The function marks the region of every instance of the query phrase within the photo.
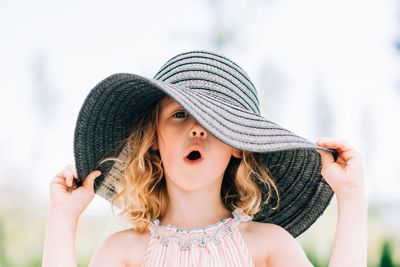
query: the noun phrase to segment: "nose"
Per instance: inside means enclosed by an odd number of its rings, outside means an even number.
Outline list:
[[[201,126],[198,123],[194,125],[190,131],[190,132],[189,136],[193,138],[194,137],[198,137],[203,139],[207,138],[207,131]]]

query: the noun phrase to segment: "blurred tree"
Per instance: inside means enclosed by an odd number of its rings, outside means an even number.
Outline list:
[[[305,254],[306,252],[307,257],[314,267],[322,267],[326,265],[323,265],[318,257],[317,253],[311,249],[305,249]]]
[[[226,46],[230,46],[234,45],[234,40],[241,28],[239,21],[232,20],[228,20],[225,22],[228,14],[229,16],[228,8],[223,0],[209,0],[210,7],[210,11],[212,12],[211,18],[213,21],[213,25],[210,32],[210,39],[212,46],[222,51]]]
[[[30,176],[35,174],[37,170],[42,164],[44,150],[43,147],[46,140],[49,129],[54,123],[59,115],[60,99],[59,93],[54,88],[51,84],[51,72],[46,59],[44,52],[38,51],[34,55],[31,67],[32,73],[32,85],[30,97],[31,109],[33,111],[31,115],[36,127],[32,129],[33,133],[33,137],[31,142],[32,146],[30,153],[31,160],[30,161],[30,165],[24,169],[31,175],[25,175],[27,178],[21,185],[32,189],[34,180],[30,179]]]
[[[397,34],[396,38],[394,42],[394,49],[398,52],[396,53],[400,53],[400,33],[399,35],[400,29],[400,5],[398,0],[397,2],[398,6],[397,11]],[[400,79],[399,79],[400,74],[398,77],[397,75],[397,93],[400,93]]]
[[[223,50],[237,46],[243,41],[243,36],[248,27],[250,20],[254,19],[255,14],[254,10],[258,8],[264,8],[271,5],[276,1],[272,0],[254,0],[243,2],[237,2],[232,5],[232,2],[225,0],[210,0],[208,1],[211,13],[210,18],[212,22],[212,26],[207,38],[211,43],[211,46],[216,48],[218,51],[223,52]]]
[[[393,262],[392,255],[392,246],[389,240],[385,240],[382,246],[382,252],[380,262],[380,267],[396,267],[395,263]]]
[[[333,129],[334,117],[332,109],[331,104],[327,95],[327,91],[322,78],[318,76],[315,83],[315,92],[313,95],[313,101],[311,105],[314,122],[312,134],[315,136],[312,137],[314,141],[315,140],[322,137],[331,136],[333,133]]]
[[[32,95],[30,96],[32,105],[32,110],[36,111],[38,117],[41,123],[40,127],[49,126],[56,118],[57,113],[56,113],[59,102],[59,97],[57,93],[51,84],[51,81],[45,55],[41,52],[37,52],[34,57],[32,65],[32,77],[33,81],[32,88]]]
[[[32,260],[28,263],[29,264],[25,266],[29,267],[41,267],[42,265],[41,258],[37,258]]]
[[[359,152],[363,153],[362,154],[365,161],[365,173],[372,173],[374,159],[372,158],[376,155],[375,151],[374,140],[376,140],[375,133],[375,128],[376,124],[372,118],[372,114],[371,105],[365,105],[361,114],[361,121],[360,119],[361,127],[361,135],[363,143],[361,147],[365,150]],[[379,179],[374,179],[374,176],[369,176],[368,182],[372,188],[379,185],[377,184],[381,182]]]
[[[398,5],[397,12],[397,29],[398,27],[396,39],[394,42],[394,46],[398,53],[400,53],[400,36],[399,32],[400,28],[400,2],[398,1],[397,0]]]
[[[266,108],[266,117],[272,120],[281,121],[282,117],[285,112],[289,111],[289,108],[284,104],[288,102],[286,98],[290,95],[289,85],[288,87],[284,71],[280,69],[275,65],[270,63],[264,62],[259,68],[257,79],[259,82],[258,91],[260,102],[260,108]]]
[[[5,233],[3,228],[4,228],[3,224],[3,220],[0,216],[0,267],[2,266],[6,266],[7,264],[6,259],[5,242]]]

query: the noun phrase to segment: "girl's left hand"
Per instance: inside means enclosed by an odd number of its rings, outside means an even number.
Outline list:
[[[338,198],[355,196],[360,194],[364,195],[365,191],[364,177],[361,156],[358,152],[343,139],[326,138],[322,138],[317,141],[317,145],[327,148],[335,149],[338,153],[338,158],[335,162],[332,154],[323,150],[316,150],[321,155],[322,161],[322,167],[321,174],[333,190]]]

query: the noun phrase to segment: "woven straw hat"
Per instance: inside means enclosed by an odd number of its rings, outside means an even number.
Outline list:
[[[320,147],[312,142],[284,128],[262,116],[259,109],[259,102],[256,89],[245,72],[231,60],[219,54],[206,51],[190,51],[176,56],[167,61],[152,79],[133,74],[120,73],[109,76],[95,86],[87,96],[78,114],[74,137],[74,153],[79,185],[88,174],[96,169],[101,170],[102,174],[95,180],[94,191],[109,201],[115,192],[113,185],[118,177],[118,166],[106,163],[98,166],[101,160],[107,157],[118,157],[124,153],[124,140],[128,137],[138,119],[152,108],[155,102],[167,95],[176,101],[211,134],[226,144],[238,149],[261,153],[265,163],[277,184],[280,192],[280,202],[279,209],[273,210],[268,206],[263,206],[260,212],[253,216],[254,221],[274,223],[283,227],[295,237],[299,235],[312,225],[327,207],[333,195],[333,191],[321,175],[321,158],[316,149],[332,152],[336,161],[337,154],[335,150]],[[271,208],[277,204],[274,199],[270,202]],[[260,187],[263,191],[266,187]]]

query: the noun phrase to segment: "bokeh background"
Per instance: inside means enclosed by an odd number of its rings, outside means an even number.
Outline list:
[[[400,266],[400,118],[400,1],[388,0],[323,0],[307,1],[272,0],[224,1],[220,0],[166,1],[98,1],[0,0],[0,189],[0,266],[40,266],[41,262],[49,183],[53,176],[68,164],[73,164],[73,137],[75,124],[80,107],[91,88],[107,76],[120,72],[134,73],[152,78],[164,62],[178,53],[198,49],[219,52],[237,62],[248,74],[257,88],[263,115],[292,131],[313,141],[325,136],[345,138],[363,154],[369,204],[368,266]],[[80,219],[76,240],[77,260],[80,266],[87,266],[93,252],[107,236],[122,227],[112,215],[110,204],[97,195]],[[310,229],[298,238],[306,253],[315,266],[327,266],[332,247],[336,224],[336,202],[335,197],[326,211]]]

